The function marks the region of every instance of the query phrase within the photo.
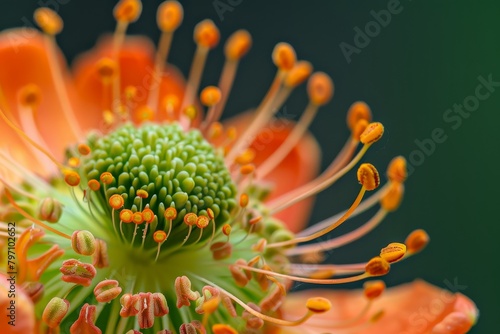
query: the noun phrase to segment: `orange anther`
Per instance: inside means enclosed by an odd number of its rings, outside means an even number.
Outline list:
[[[392,182],[389,184],[389,188],[383,197],[381,198],[380,203],[381,207],[387,211],[392,211],[396,210],[399,206],[402,200],[404,192],[404,185],[398,182]]]
[[[43,32],[49,35],[55,35],[61,32],[63,28],[63,22],[60,16],[53,10],[46,7],[42,7],[44,8],[39,8],[35,10],[34,15],[34,19],[36,23],[40,28]]]
[[[194,39],[196,43],[204,47],[211,48],[215,47],[218,43],[220,38],[220,33],[218,29],[215,25],[212,20],[206,19],[196,25],[194,31]]]
[[[364,290],[364,294],[367,299],[372,300],[379,297],[383,292],[384,291],[386,286],[384,282],[380,280],[375,280],[377,281],[369,281],[365,282],[363,286]]]
[[[372,276],[380,276],[384,275],[388,273],[390,269],[390,265],[389,262],[384,259],[380,257],[374,257],[366,264],[365,269],[366,273],[367,273]]]
[[[140,123],[153,120],[155,115],[153,110],[148,106],[146,105],[142,105],[144,106],[141,106],[135,110],[134,115],[134,119],[138,122]]]
[[[36,108],[41,102],[42,98],[42,94],[40,89],[37,85],[33,84],[29,84],[27,85],[22,87],[19,92],[19,100],[20,104],[26,107],[32,108]]]
[[[372,115],[371,111],[369,107],[366,103],[361,101],[357,101],[352,104],[349,109],[347,113],[347,117],[346,119],[348,128],[352,131],[361,118],[365,120],[369,123],[372,119]]]
[[[296,60],[296,55],[295,51],[291,45],[287,43],[281,42],[276,45],[273,51],[272,56],[273,62],[280,70],[287,71],[291,70],[295,66]]]
[[[174,207],[170,207],[165,210],[164,215],[165,219],[170,220],[175,220],[177,217],[177,211]]]
[[[77,157],[72,157],[68,159],[68,166],[74,168],[78,167],[80,164],[80,159]]]
[[[153,235],[153,240],[158,243],[162,243],[167,239],[167,235],[164,231],[160,230],[156,231],[155,231]]]
[[[158,7],[157,14],[157,23],[160,29],[165,32],[173,32],[179,27],[183,20],[183,7],[179,2],[175,1],[165,1]]]
[[[109,204],[113,209],[117,210],[123,207],[124,203],[124,199],[121,195],[117,194],[113,194],[109,199]]]
[[[86,155],[90,154],[91,150],[89,146],[85,144],[79,144],[78,147],[78,152],[82,155],[86,156]]]
[[[212,209],[211,208],[207,208],[207,215],[209,218],[210,219],[214,219],[215,217],[215,215]]]
[[[360,165],[357,172],[357,177],[360,184],[362,184],[365,189],[370,191],[375,189],[379,186],[380,182],[380,178],[379,174],[377,170],[373,165],[368,163],[365,163]]]
[[[155,215],[153,211],[151,209],[147,208],[142,211],[143,220],[147,223],[152,223],[154,221]]]
[[[233,60],[237,60],[244,56],[249,50],[252,44],[252,40],[251,36],[248,31],[244,30],[238,30],[231,35],[228,39],[225,45],[225,55],[228,59]]]
[[[143,217],[142,212],[135,212],[134,214],[133,212],[132,222],[137,225],[142,224],[144,222],[144,218]]]
[[[393,158],[389,164],[387,170],[387,176],[390,180],[394,182],[398,182],[402,183],[406,180],[407,176],[407,166],[406,159],[402,156],[398,156],[394,158]]]
[[[221,123],[219,122],[214,122],[210,124],[210,125],[208,133],[208,137],[211,139],[216,139],[220,137],[222,135],[223,131],[223,127]]]
[[[248,205],[249,201],[249,196],[245,193],[244,193],[240,195],[240,198],[239,203],[242,208],[244,208]]]
[[[173,94],[169,94],[165,96],[163,100],[163,104],[167,109],[167,111],[173,111],[178,109],[180,105],[181,102],[178,96]]]
[[[369,122],[365,119],[360,119],[351,131],[352,137],[359,142],[361,134],[365,131],[369,124]]]
[[[247,165],[243,165],[240,169],[240,173],[243,175],[247,175],[252,174],[255,170],[255,165],[251,164],[245,164]]]
[[[136,196],[140,197],[140,198],[144,199],[148,198],[149,195],[147,191],[143,189],[140,189],[136,191]]]
[[[142,11],[142,4],[140,0],[120,0],[117,4],[114,9],[114,16],[117,21],[122,22],[128,22],[128,23],[136,21],[139,17]]]
[[[381,123],[377,122],[374,122],[369,124],[365,130],[360,136],[360,142],[364,144],[371,144],[379,140],[383,135],[384,131],[384,127]]]
[[[253,217],[253,218],[249,220],[249,224],[252,225],[254,225],[258,223],[262,220],[262,216],[256,216],[258,217]]]
[[[200,100],[202,104],[208,107],[210,107],[216,105],[221,99],[221,92],[219,88],[215,86],[206,86],[202,91],[200,95]]]
[[[125,210],[120,211],[119,217],[120,215],[120,220],[125,223],[130,223],[132,222],[134,217],[134,213],[131,210],[127,209],[123,209]]]
[[[64,181],[70,186],[74,187],[79,185],[81,180],[79,175],[77,172],[73,171],[69,171],[65,173]]]
[[[96,67],[96,69],[98,74],[101,78],[103,80],[106,82],[110,82],[111,79],[116,75],[117,71],[117,67],[118,67],[116,62],[110,58],[104,57],[106,58],[102,58],[97,62]]]
[[[329,102],[333,96],[334,88],[333,83],[329,75],[323,72],[315,72],[310,78],[307,85],[307,91],[310,99],[313,104],[320,106],[325,104]]]
[[[114,178],[111,173],[107,172],[104,172],[100,175],[100,179],[102,183],[108,185],[112,183]]]
[[[238,333],[234,328],[229,325],[223,324],[215,324],[212,326],[212,330],[213,334],[238,334]]]
[[[195,106],[189,106],[185,108],[184,113],[187,118],[192,121],[193,120],[195,119],[197,114],[197,110]]]
[[[315,297],[313,298],[309,298],[306,303],[306,306],[309,311],[316,313],[322,313],[326,312],[331,309],[331,302],[328,300],[324,298],[320,297]]]
[[[97,191],[99,190],[101,185],[100,185],[99,181],[98,181],[94,179],[88,181],[88,185],[89,189],[91,189],[93,191]]]
[[[197,227],[202,229],[207,227],[210,221],[208,217],[203,215],[199,215],[196,222]]]
[[[419,229],[414,231],[409,234],[405,241],[406,246],[409,253],[416,253],[422,250],[429,243],[430,239],[429,235],[423,230]]]
[[[401,243],[390,243],[388,246],[383,248],[380,253],[380,257],[386,260],[387,262],[392,263],[397,261],[403,258],[406,253],[406,245]]]
[[[256,155],[255,151],[254,150],[249,148],[250,149],[247,149],[237,157],[236,156],[235,162],[240,165],[246,165],[252,162]]]
[[[224,224],[222,228],[222,231],[224,235],[229,236],[231,232],[232,228],[231,225],[227,224]]]
[[[290,88],[294,88],[304,82],[312,73],[313,69],[312,64],[307,61],[299,61],[287,74],[284,80],[284,85]]]
[[[186,225],[191,226],[195,225],[198,219],[198,216],[194,213],[187,213],[184,217],[184,219],[183,220]]]

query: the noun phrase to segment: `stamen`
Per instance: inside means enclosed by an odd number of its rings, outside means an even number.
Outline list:
[[[167,235],[164,231],[160,230],[156,231],[155,231],[153,235],[153,240],[158,243],[157,252],[155,259],[155,263],[157,261],[160,253],[160,249],[162,244],[167,240]]]
[[[328,233],[336,228],[346,221],[359,204],[361,201],[366,191],[375,189],[380,184],[380,178],[378,172],[374,166],[370,164],[362,164],[358,170],[358,181],[363,185],[357,197],[354,202],[345,214],[337,221],[325,229],[312,234],[308,236],[299,237],[286,241],[274,243],[267,245],[268,248],[284,247],[294,245],[298,243],[310,241],[320,237]]]
[[[69,125],[70,132],[77,138],[82,138],[81,130],[75,116],[76,114],[72,107],[63,77],[63,71],[60,65],[59,58],[56,52],[57,48],[55,39],[55,35],[61,32],[63,27],[63,22],[59,15],[54,11],[46,7],[42,8],[39,8],[35,11],[34,16],[35,21],[40,28],[44,31],[45,35],[44,41],[46,45],[47,55],[49,66],[53,80],[55,89],[64,115]]]
[[[299,121],[285,140],[273,154],[258,167],[256,174],[259,179],[263,179],[270,172],[285,158],[301,139],[313,120],[320,106],[321,106],[329,102],[333,94],[333,83],[328,75],[322,72],[317,72],[312,75],[308,82],[308,91],[310,102]]]
[[[365,120],[369,123],[372,119],[372,115],[371,110],[365,102],[361,101],[357,101],[352,104],[349,109],[347,115],[347,126],[352,132],[360,120]]]
[[[182,246],[186,243],[190,236],[192,229],[192,228],[196,223],[198,219],[198,216],[194,213],[187,213],[184,217],[183,221],[188,227],[188,233],[186,237],[184,239],[181,245]]]
[[[154,77],[150,89],[148,100],[148,105],[151,109],[155,110],[158,104],[159,98],[159,90],[165,65],[169,52],[175,30],[179,27],[183,19],[183,9],[181,4],[176,1],[165,1],[158,6],[157,15],[157,22],[158,26],[162,32],[160,38],[155,59],[155,66]]]
[[[220,119],[230,94],[240,59],[247,53],[251,46],[252,42],[251,35],[245,30],[239,30],[235,32],[227,39],[224,50],[226,58],[219,81],[218,86],[220,87],[222,99],[213,109],[213,115],[206,120],[209,126]]]
[[[418,229],[409,234],[405,241],[406,246],[407,250],[406,257],[413,255],[419,252],[424,248],[426,247],[430,240],[430,238],[428,234],[423,230],[422,229]]]
[[[406,160],[403,156],[399,156],[394,158],[393,158],[389,164],[387,171],[387,175],[390,181],[397,182],[402,183],[406,180],[407,176],[407,171]]]
[[[202,21],[195,26],[194,33],[194,39],[197,45],[192,65],[189,74],[186,89],[181,107],[181,111],[188,107],[193,105],[195,96],[198,90],[202,74],[208,54],[209,50],[215,47],[218,43],[220,38],[220,34],[218,29],[212,21],[207,19]],[[181,116],[180,124],[185,128],[186,128],[188,121],[186,118]]]
[[[216,288],[226,295],[242,307],[249,313],[263,320],[277,325],[284,326],[296,326],[301,324],[308,320],[312,315],[319,313],[323,313],[329,310],[331,306],[330,302],[323,298],[318,297],[309,299],[306,303],[306,307],[308,308],[308,312],[301,318],[294,321],[292,321],[274,318],[258,312],[251,307],[246,304],[234,295],[223,289],[214,283],[206,279],[196,275],[193,275],[199,280]]]
[[[202,104],[208,108],[207,115],[204,121],[200,126],[201,131],[206,132],[209,125],[213,122],[216,105],[221,101],[222,95],[221,91],[218,87],[214,86],[208,86],[203,89],[200,95],[200,100]]]
[[[316,194],[330,186],[343,176],[355,166],[363,156],[371,145],[382,136],[384,130],[381,123],[372,123],[373,125],[366,129],[364,133],[364,140],[368,142],[361,141],[365,144],[358,154],[352,159],[350,163],[343,168],[338,172],[317,184],[314,180],[273,200],[268,203],[268,207],[271,215],[272,215],[304,199]]]

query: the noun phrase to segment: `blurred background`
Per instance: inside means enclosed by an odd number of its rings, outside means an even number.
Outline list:
[[[355,100],[363,100],[371,106],[375,119],[385,125],[386,133],[381,141],[371,148],[365,159],[384,171],[390,159],[397,155],[404,155],[414,168],[407,182],[405,199],[400,209],[388,217],[381,227],[359,241],[328,254],[328,260],[337,263],[366,260],[391,241],[403,242],[409,232],[417,228],[424,228],[431,237],[431,243],[421,254],[394,266],[385,280],[390,286],[421,278],[443,288],[451,288],[470,296],[476,303],[482,315],[472,333],[493,333],[498,324],[500,289],[493,271],[500,253],[498,206],[498,174],[499,148],[492,142],[497,138],[500,119],[500,44],[498,40],[500,29],[500,4],[496,1],[407,0],[361,1],[273,1],[227,0],[181,1],[185,8],[185,20],[175,36],[169,60],[187,74],[195,47],[192,41],[192,31],[195,24],[205,18],[210,18],[220,27],[223,42],[234,30],[245,28],[253,35],[254,46],[242,62],[226,111],[227,117],[257,105],[269,86],[275,72],[270,55],[276,42],[286,41],[294,46],[300,59],[310,60],[315,68],[331,75],[336,87],[334,99],[318,115],[311,128],[323,150],[323,168],[333,159],[349,135],[345,122],[346,111]],[[65,30],[56,38],[70,62],[79,53],[92,47],[99,36],[114,29],[112,13],[115,0],[1,0],[0,28],[31,25],[33,10],[43,3],[56,9],[65,21]],[[347,208],[359,191],[354,173],[350,173],[335,185],[318,196],[310,223],[317,222]],[[155,21],[158,0],[145,0],[142,18],[130,27],[130,34],[146,34],[156,42],[159,36]],[[202,85],[217,84],[223,62],[222,43],[210,54]],[[304,87],[300,88],[285,105],[282,113],[298,119],[307,101]],[[363,222],[371,213],[344,225],[338,232],[346,231]],[[348,287],[360,287],[360,283]]]

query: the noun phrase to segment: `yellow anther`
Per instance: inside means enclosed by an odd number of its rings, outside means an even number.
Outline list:
[[[215,217],[215,215],[212,209],[211,208],[207,208],[207,215],[209,218],[210,219],[214,219]]]
[[[346,119],[348,128],[352,131],[361,119],[366,120],[369,124],[372,119],[372,115],[371,111],[369,107],[366,103],[361,101],[357,101],[352,104],[349,109],[347,113],[347,117]]]
[[[147,191],[143,189],[140,189],[136,191],[136,196],[140,197],[140,198],[144,199],[148,198],[149,195]]]
[[[152,223],[154,221],[155,215],[153,211],[151,209],[147,208],[142,211],[143,220],[147,223]]]
[[[364,294],[367,299],[372,300],[377,298],[382,294],[385,289],[386,286],[384,282],[380,280],[375,280],[377,281],[369,281],[365,282],[363,286],[364,290]]]
[[[247,175],[252,174],[255,170],[255,165],[251,164],[247,164],[242,166],[241,165],[240,172],[242,175]]]
[[[210,107],[216,105],[221,99],[221,92],[219,88],[215,86],[206,86],[202,91],[200,95],[200,100],[202,104],[208,107]]]
[[[197,44],[204,47],[211,48],[215,47],[218,43],[220,38],[220,33],[218,29],[212,20],[206,19],[196,25],[194,31],[194,39]]]
[[[113,209],[117,210],[123,207],[124,203],[124,199],[121,195],[117,194],[113,194],[109,199],[109,204]]]
[[[104,184],[108,185],[112,183],[114,178],[111,173],[107,172],[103,172],[100,176],[100,181]]]
[[[34,108],[38,107],[41,102],[42,98],[42,94],[40,89],[37,85],[33,84],[28,84],[20,89],[19,94],[19,100],[20,104],[26,107],[33,108]]]
[[[306,306],[309,311],[316,313],[323,313],[329,311],[331,308],[331,302],[328,300],[324,298],[320,297],[315,297],[313,298],[309,298],[306,303]]]
[[[134,213],[132,211],[128,209],[123,209],[125,210],[121,210],[119,216],[120,216],[120,220],[124,222],[125,223],[131,223],[134,217]]]
[[[102,58],[97,62],[96,67],[97,72],[103,81],[107,83],[111,81],[111,80],[117,73],[117,67],[118,69],[117,63],[113,60],[109,58],[105,57],[106,58]]]
[[[78,167],[80,164],[80,159],[77,157],[72,157],[68,159],[68,166],[74,168]]]
[[[153,120],[155,115],[153,110],[148,106],[147,105],[143,105],[138,108],[134,113],[134,117],[139,123]]]
[[[179,2],[175,1],[165,1],[158,7],[157,14],[157,22],[158,26],[162,31],[167,32],[173,32],[179,27],[183,20],[183,7]]]
[[[244,30],[238,30],[231,35],[228,39],[225,45],[225,56],[230,60],[237,60],[243,57],[249,50],[252,44],[252,40],[251,36],[248,31]]]
[[[222,228],[222,231],[224,235],[229,236],[231,232],[232,228],[231,225],[227,224],[224,224]]]
[[[244,208],[248,205],[249,201],[249,197],[248,194],[244,193],[240,195],[240,198],[239,203],[242,208]]]
[[[78,151],[81,155],[85,156],[91,153],[91,150],[89,146],[85,144],[79,144],[78,147]]]
[[[387,211],[392,211],[396,210],[399,206],[402,200],[404,192],[404,185],[398,182],[392,182],[389,184],[389,188],[385,194],[380,200],[380,204],[383,209]]]
[[[202,308],[204,312],[210,314],[216,311],[221,301],[220,296],[216,296],[216,297],[211,298],[203,303]]]
[[[240,165],[246,165],[252,162],[254,159],[256,155],[255,151],[253,149],[249,148],[250,149],[247,149],[237,157],[236,156],[235,162]]]
[[[87,184],[90,190],[91,189],[93,191],[97,191],[99,190],[101,185],[100,184],[98,180],[92,179],[93,180],[89,180]]]
[[[197,110],[195,106],[191,105],[191,106],[186,107],[184,111],[185,116],[191,121],[195,119],[197,114]]]
[[[380,276],[384,275],[388,273],[390,269],[390,263],[384,259],[380,257],[374,257],[366,264],[365,269],[366,273],[367,273],[372,276]]]
[[[223,324],[215,324],[212,326],[212,330],[213,334],[238,334],[238,333],[234,328],[229,325]]]
[[[159,230],[155,232],[154,232],[153,236],[153,240],[158,243],[162,243],[167,239],[167,235],[164,231],[160,230]]]
[[[197,227],[202,229],[207,227],[210,221],[208,217],[203,215],[199,215],[197,219],[196,224]]]
[[[144,222],[144,218],[143,217],[142,212],[134,212],[132,218],[132,222],[137,225],[142,224]]]
[[[422,249],[426,247],[430,240],[430,238],[428,234],[423,230],[421,228],[410,233],[406,239],[405,242],[407,249],[408,252],[413,254],[418,252],[422,250]]]
[[[387,176],[391,181],[403,183],[406,180],[407,176],[407,166],[406,159],[402,156],[398,156],[394,158],[393,158],[389,164],[387,170]]]
[[[383,135],[384,131],[384,127],[381,123],[377,122],[374,122],[369,124],[365,130],[360,136],[360,142],[364,144],[371,144],[379,140]]]
[[[310,99],[313,104],[320,106],[325,104],[330,101],[333,95],[334,89],[333,83],[329,75],[323,72],[315,72],[310,78],[307,85],[307,91]]]
[[[73,171],[66,171],[65,174],[64,179],[67,185],[74,187],[79,185],[80,183],[80,176],[77,172]]]
[[[351,131],[352,137],[359,142],[361,134],[365,131],[369,124],[369,122],[365,119],[360,119]]]
[[[136,21],[139,17],[142,11],[142,4],[140,0],[120,0],[114,8],[114,16],[117,21],[122,22],[128,22],[128,23]]]
[[[304,82],[311,74],[313,70],[311,63],[304,61],[299,61],[287,74],[284,80],[284,85],[290,88],[294,88]]]
[[[273,62],[280,70],[287,71],[291,70],[295,66],[296,62],[296,55],[295,51],[291,45],[287,43],[281,42],[276,45],[273,51],[272,56]]]
[[[164,215],[165,219],[170,220],[175,220],[177,217],[177,211],[174,207],[170,207],[165,210]]]
[[[405,256],[406,252],[406,245],[401,243],[390,243],[388,246],[383,248],[380,253],[380,257],[386,260],[387,262],[392,263],[397,261],[401,259]]]
[[[43,32],[49,35],[56,35],[62,31],[63,27],[63,22],[60,16],[53,10],[46,7],[42,7],[44,8],[39,8],[35,10],[34,15],[34,19],[36,23],[40,28]]]
[[[370,191],[375,189],[379,186],[380,182],[380,178],[379,174],[377,170],[373,165],[368,163],[365,163],[360,165],[357,172],[357,177],[360,184],[362,184],[365,189]]]
[[[195,225],[198,219],[198,216],[194,213],[187,213],[184,217],[184,219],[183,220],[186,225],[191,226]]]

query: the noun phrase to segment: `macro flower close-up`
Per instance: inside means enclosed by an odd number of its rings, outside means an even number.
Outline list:
[[[192,39],[176,40],[176,32],[193,9],[174,0],[158,2],[155,15],[144,18],[159,31],[158,41],[128,32],[145,15],[141,0],[118,0],[107,17],[115,25],[114,32],[100,36],[95,45],[68,63],[57,42],[67,23],[56,6],[40,7],[33,13],[33,26],[8,29],[0,32],[0,127],[2,134],[0,149],[0,315],[0,333],[145,334],[317,333],[458,334],[468,333],[480,318],[474,300],[459,292],[447,290],[420,279],[426,268],[413,270],[415,280],[388,288],[384,281],[399,264],[415,260],[433,238],[423,229],[398,221],[408,233],[398,240],[377,239],[378,247],[365,247],[362,241],[402,205],[408,173],[407,159],[395,154],[382,165],[371,164],[368,153],[383,143],[386,127],[379,119],[381,113],[361,99],[353,100],[344,112],[344,123],[329,126],[332,132],[347,127],[349,134],[332,160],[321,165],[322,151],[334,149],[319,145],[309,127],[338,94],[334,75],[314,66],[314,50],[301,50],[286,41],[277,42],[264,58],[275,68],[274,79],[252,84],[266,87],[259,101],[243,110],[229,110],[233,87],[246,79],[239,73],[255,41],[245,28],[222,34],[215,22],[207,18],[190,27]],[[310,221],[316,196],[330,189],[337,193],[331,202],[350,203],[320,222]],[[169,58],[178,43],[195,45],[194,53],[181,56],[190,61],[189,71],[181,71]],[[294,94],[306,94],[307,100],[299,117],[286,117],[286,104]],[[349,263],[342,247],[358,244],[364,260]],[[221,59],[217,77],[204,86],[204,73],[214,73],[210,57]],[[217,16],[229,12],[228,3],[213,1]],[[360,223],[347,229],[352,219]]]

